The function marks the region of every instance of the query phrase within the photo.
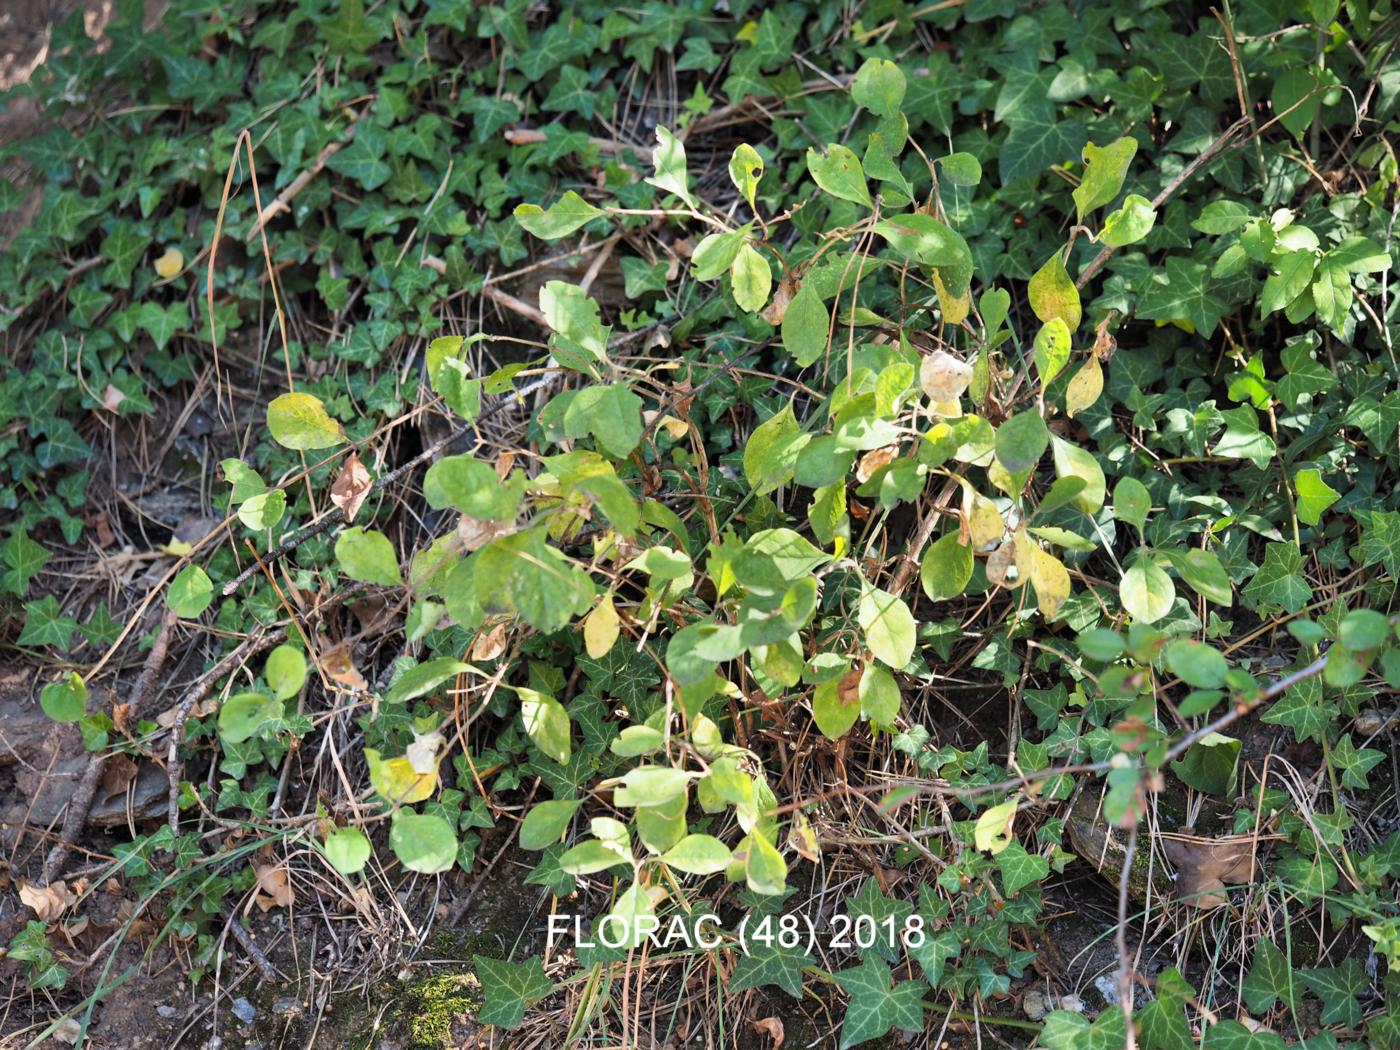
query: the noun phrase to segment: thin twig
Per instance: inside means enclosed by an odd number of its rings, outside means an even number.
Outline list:
[[[247,929],[243,927],[237,915],[230,913],[225,929],[231,932],[257,969],[265,982],[272,984],[281,984],[283,979],[261,948],[256,943]]]

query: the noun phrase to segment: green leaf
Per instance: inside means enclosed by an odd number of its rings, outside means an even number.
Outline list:
[[[79,628],[74,619],[62,613],[55,596],[47,595],[42,598],[25,604],[24,626],[17,641],[19,645],[51,645],[63,652],[67,652],[73,632]]]
[[[259,531],[275,527],[282,519],[285,513],[286,505],[285,493],[280,489],[272,489],[249,497],[238,507],[238,519],[248,528]]]
[[[773,938],[771,943],[752,942],[747,953],[741,953],[727,984],[729,991],[735,993],[748,989],[770,986],[780,987],[796,1000],[803,997],[802,981],[805,967],[814,965],[814,961],[806,951],[796,947],[783,947],[777,938]]]
[[[714,280],[729,271],[740,251],[748,244],[743,230],[712,233],[701,239],[691,257],[691,273],[698,280],[707,281]]]
[[[1106,482],[1103,472],[1096,459],[1091,453],[1070,442],[1051,434],[1052,455],[1057,475],[1061,478],[1077,478],[1084,482],[1084,486],[1073,499],[1074,504],[1086,514],[1094,514],[1104,503]]]
[[[1068,362],[1072,351],[1070,329],[1061,317],[1055,317],[1041,326],[1035,338],[1033,346],[1033,358],[1042,387],[1046,388],[1063,369]]]
[[[731,852],[718,838],[704,834],[689,834],[662,855],[662,861],[671,868],[692,874],[707,875],[724,871],[731,861]]]
[[[957,299],[968,293],[973,272],[973,263],[970,250],[964,238],[945,223],[926,213],[916,212],[882,220],[873,227],[874,232],[882,237],[905,258],[936,269],[948,292]]]
[[[1215,330],[1221,318],[1230,308],[1237,282],[1223,281],[1213,278],[1207,265],[1193,258],[1181,256],[1171,256],[1166,261],[1165,268],[1154,272],[1142,293],[1137,312],[1140,319],[1188,322],[1199,335],[1208,336]]]
[[[321,400],[307,393],[293,392],[278,396],[269,405],[267,415],[268,425],[274,439],[284,447],[297,450],[313,450],[333,447],[346,441],[341,425],[328,415]]]
[[[554,800],[537,803],[533,806],[520,826],[519,841],[522,848],[532,850],[542,850],[559,841],[582,800]]]
[[[1142,557],[1127,569],[1119,585],[1120,600],[1125,610],[1137,621],[1149,624],[1155,622],[1169,613],[1175,597],[1175,591],[1170,577],[1149,558]]]
[[[1078,119],[1058,120],[1054,105],[1027,105],[1022,113],[1017,115],[1013,122],[1009,119],[1010,129],[998,153],[999,173],[1003,185],[1024,177],[1040,174],[1054,164],[1070,162],[1079,157],[1087,139],[1086,126]]]
[[[643,765],[635,767],[622,777],[622,786],[614,791],[614,804],[620,807],[654,807],[666,805],[685,792],[691,777],[685,770],[664,766]]]
[[[749,437],[744,449],[743,464],[745,476],[756,495],[762,495],[791,480],[799,452],[811,438],[800,430],[790,402],[780,411],[758,426]]]
[[[892,728],[900,710],[902,697],[898,686],[893,676],[883,668],[873,664],[866,667],[861,677],[858,690],[862,713],[873,725],[883,728]]]
[[[1195,1043],[1185,1011],[1186,1003],[1195,996],[1196,990],[1185,980],[1175,967],[1163,971],[1158,977],[1154,988],[1155,996],[1152,1001],[1134,1008],[1134,1020],[1140,1031],[1139,1045],[1145,1050],[1193,1050]]]
[[[1362,535],[1358,550],[1364,566],[1383,564],[1393,578],[1400,578],[1400,512],[1376,510],[1369,512],[1369,517],[1361,517]]]
[[[532,742],[544,753],[562,765],[568,763],[571,753],[571,725],[569,717],[562,704],[552,697],[529,688],[519,687],[517,691],[521,701],[521,714],[525,729]]]
[[[551,993],[552,985],[544,973],[540,958],[534,957],[518,964],[478,955],[472,958],[475,971],[482,985],[484,1000],[476,1019],[480,1024],[512,1029],[519,1027],[528,1009]]]
[[[982,179],[982,165],[975,156],[966,152],[955,152],[939,159],[938,163],[946,180],[954,185],[966,187],[976,187]]]
[[[830,318],[826,307],[810,283],[804,283],[790,302],[781,322],[781,337],[784,348],[802,368],[809,366],[819,359],[827,350]]]
[[[1193,547],[1182,555],[1172,559],[1183,580],[1200,595],[1217,604],[1228,607],[1234,602],[1230,578],[1215,552]]]
[[[239,744],[262,734],[265,727],[280,720],[283,713],[283,703],[274,698],[258,692],[242,692],[230,697],[221,703],[218,719],[218,729],[221,740],[230,744]]]
[[[1166,650],[1165,659],[1167,666],[1173,674],[1188,684],[1198,688],[1209,689],[1219,688],[1224,685],[1229,666],[1223,655],[1213,647],[1190,639],[1179,639],[1169,644]]]
[[[555,240],[569,235],[590,221],[607,213],[587,202],[574,191],[568,190],[546,210],[534,204],[524,203],[517,206],[514,211],[515,218],[526,231],[544,240]]]
[[[1340,498],[1340,493],[1330,487],[1323,479],[1319,471],[1315,469],[1302,469],[1295,474],[1294,483],[1297,496],[1297,511],[1299,520],[1310,526],[1317,526],[1323,513]]]
[[[1241,740],[1210,732],[1190,747],[1182,759],[1172,764],[1172,770],[1182,782],[1198,791],[1226,798],[1233,796],[1237,779],[1238,761],[1242,746]]]
[[[898,596],[870,586],[862,593],[857,612],[858,621],[864,633],[866,644],[877,659],[896,670],[903,668],[912,659],[915,642],[916,623],[907,605]]]
[[[806,154],[807,166],[814,180],[821,189],[841,199],[869,207],[873,207],[861,162],[853,151],[839,144],[829,144],[824,155],[813,148],[809,148]]]
[[[1320,98],[1317,79],[1312,69],[1296,64],[1281,73],[1274,82],[1270,100],[1274,112],[1283,126],[1295,136],[1301,136],[1311,125],[1319,110]]]
[[[450,506],[473,518],[500,521],[514,521],[522,489],[521,484],[502,481],[493,467],[467,454],[440,458],[428,468],[423,483],[424,496],[434,510]]]
[[[1135,243],[1145,238],[1155,225],[1156,212],[1149,200],[1141,195],[1129,194],[1124,200],[1122,205],[1104,219],[1100,239],[1107,246],[1119,248]]]
[[[40,694],[40,706],[47,716],[55,722],[68,723],[80,721],[86,714],[86,705],[88,693],[83,677],[76,672],[70,672],[67,677],[45,685]]]
[[[563,362],[577,371],[590,372],[590,365],[607,362],[607,343],[611,329],[601,324],[599,306],[581,287],[558,280],[551,280],[546,283],[539,296],[540,308],[554,334],[549,342],[556,353],[564,355]]]
[[[770,267],[762,255],[747,242],[740,249],[731,267],[731,280],[735,302],[743,309],[749,312],[756,312],[762,309],[768,299],[772,283]]]
[[[158,350],[164,350],[176,333],[186,329],[188,321],[188,310],[183,301],[164,306],[151,302],[142,303],[136,318],[137,325],[151,336]]]
[[[814,719],[820,732],[829,739],[838,740],[855,724],[860,712],[859,694],[854,691],[842,690],[843,680],[840,676],[819,683],[814,690],[811,702]]]
[[[970,546],[962,545],[958,533],[949,533],[936,541],[926,549],[921,561],[920,578],[924,593],[933,601],[950,599],[961,595],[971,578],[974,566],[973,552]]]
[[[1080,185],[1074,189],[1072,196],[1076,204],[1078,218],[1081,223],[1088,213],[1111,202],[1120,191],[1130,163],[1138,148],[1138,142],[1130,137],[1123,137],[1104,147],[1099,147],[1091,142],[1086,144],[1083,151],[1084,171]]]
[[[1313,593],[1303,572],[1304,557],[1296,545],[1276,542],[1266,545],[1264,562],[1241,594],[1256,611],[1279,609],[1290,614],[1298,612],[1311,600]]]
[[[1308,680],[1291,687],[1260,716],[1263,722],[1291,727],[1296,740],[1301,743],[1311,740],[1323,740],[1328,734],[1331,720],[1337,717],[1339,712],[1336,706],[1324,702],[1321,683],[1316,680]]]
[[[347,576],[355,580],[387,586],[401,586],[403,581],[397,556],[389,539],[381,533],[358,526],[354,526],[341,532],[336,541],[334,550],[337,563]]]
[[[1342,619],[1338,627],[1338,638],[1342,645],[1355,653],[1379,648],[1390,640],[1390,624],[1388,618],[1379,612],[1367,609],[1358,609],[1348,612]]]
[[[7,568],[0,580],[0,590],[23,597],[27,593],[30,582],[43,568],[52,554],[41,545],[33,541],[23,528],[14,530],[0,547],[0,558]]]
[[[1271,1010],[1276,1002],[1282,1003],[1291,1010],[1297,1010],[1301,999],[1301,982],[1295,981],[1292,969],[1283,954],[1267,938],[1257,941],[1253,963],[1240,988],[1242,998],[1251,1013],[1262,1015]]]
[[[641,399],[624,383],[586,387],[576,392],[569,402],[564,415],[564,430],[572,439],[591,433],[600,450],[617,459],[625,459],[636,448],[643,432]]]
[[[918,982],[910,981],[894,983],[889,965],[874,955],[867,955],[860,966],[840,971],[834,975],[836,982],[850,995],[838,1045],[842,1050],[885,1035],[894,1027],[915,1034],[924,1029],[923,990]]]
[[[1302,969],[1298,972],[1307,986],[1322,1002],[1323,1008],[1318,1020],[1323,1025],[1337,1025],[1354,1029],[1359,1027],[1363,1018],[1363,1010],[1357,998],[1368,991],[1370,982],[1356,959],[1348,957],[1335,967]]]
[[[293,697],[300,691],[307,677],[307,665],[305,657],[301,651],[289,645],[284,644],[276,647],[269,655],[264,668],[264,676],[276,699],[283,700]]]
[[[899,113],[907,89],[906,78],[898,66],[890,60],[871,58],[866,60],[858,71],[852,83],[851,91],[853,100],[879,117],[892,117]]]
[[[1115,485],[1113,492],[1113,505],[1115,517],[1119,520],[1135,526],[1140,530],[1144,527],[1151,508],[1151,500],[1149,492],[1141,482],[1130,476],[1123,476]]]
[[[420,814],[404,808],[393,813],[389,837],[390,847],[407,870],[423,874],[434,874],[450,870],[456,860],[458,844],[452,825],[438,814]]]
[[[201,567],[192,564],[187,566],[171,581],[167,593],[167,606],[179,617],[187,619],[197,617],[207,609],[213,600],[213,583]]]
[[[372,852],[371,844],[367,836],[358,827],[343,827],[335,830],[328,835],[323,846],[324,851],[329,862],[340,874],[351,875],[357,873],[365,867]]]
[[[473,669],[470,665],[454,659],[443,657],[416,665],[401,673],[394,681],[384,696],[385,703],[402,703],[431,693],[441,684]]]
[[[1273,273],[1265,280],[1259,299],[1260,314],[1266,317],[1273,312],[1283,309],[1307,291],[1312,279],[1317,260],[1316,253],[1309,249],[1292,251],[1275,257]]]
[[[658,146],[654,148],[652,155],[655,175],[645,178],[646,182],[678,197],[693,210],[697,205],[688,188],[687,160],[683,144],[668,129],[658,126],[656,130]]]
[[[1013,475],[1023,474],[1033,469],[1042,457],[1050,442],[1050,433],[1042,417],[1032,408],[1012,416],[997,428],[995,440],[995,456],[1007,472]]]
[[[755,196],[757,187],[764,173],[764,160],[751,145],[744,143],[735,148],[729,161],[728,170],[732,182],[747,202],[751,210],[755,210]]]
[[[996,865],[1001,874],[1004,890],[1007,896],[1015,895],[1020,889],[1045,879],[1049,873],[1049,860],[1041,855],[1029,853],[1019,842],[1012,841],[1006,848],[996,855],[995,860]]]
[[[1044,324],[1057,319],[1063,322],[1071,333],[1079,327],[1082,315],[1079,293],[1065,267],[1058,249],[1030,279],[1028,286],[1028,297],[1033,311]]]

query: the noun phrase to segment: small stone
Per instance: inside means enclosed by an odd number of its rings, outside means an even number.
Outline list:
[[[1084,1001],[1077,995],[1067,995],[1060,998],[1058,1002],[1058,1009],[1069,1011],[1076,1013],[1084,1013],[1086,1009]]]
[[[1043,993],[1036,989],[1028,990],[1022,1000],[1022,1010],[1031,1021],[1041,1021],[1047,1012],[1047,1001]]]
[[[159,1004],[156,1009],[157,1015],[164,1019],[172,1019],[177,1016],[179,1011],[173,1006],[166,1004]]]
[[[234,1000],[231,1006],[231,1012],[245,1025],[251,1024],[256,1016],[256,1008],[245,998],[240,997]]]
[[[273,1003],[273,1012],[280,1016],[298,1015],[303,1011],[303,1006],[300,1000],[293,996],[281,996]]]

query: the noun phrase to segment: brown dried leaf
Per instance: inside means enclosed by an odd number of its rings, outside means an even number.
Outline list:
[[[809,818],[802,811],[797,811],[790,826],[788,844],[801,856],[814,864],[819,862],[820,843]]]
[[[1096,326],[1096,337],[1092,350],[1093,358],[1105,363],[1111,359],[1117,348],[1116,338],[1107,330],[1109,325],[1114,319],[1117,311],[1112,311]]]
[[[477,519],[462,514],[457,524],[457,535],[464,548],[469,552],[477,550],[493,539],[510,531],[510,523]]]
[[[783,1022],[776,1016],[771,1016],[757,1021],[751,1022],[751,1026],[758,1032],[766,1034],[772,1039],[773,1050],[777,1050],[783,1043],[785,1039],[785,1032]]]
[[[1002,544],[990,554],[987,560],[986,572],[989,583],[998,586],[1014,587],[1023,581],[1019,577],[1013,581],[1008,581],[1007,577],[1011,568],[1015,563],[1014,545],[1008,542]]]
[[[127,754],[117,754],[110,757],[104,764],[97,794],[97,802],[102,803],[115,796],[123,795],[138,773],[138,766]]]
[[[254,868],[257,878],[254,903],[265,912],[275,907],[290,908],[295,902],[295,897],[286,868],[280,864],[255,864]]]
[[[790,303],[798,289],[790,270],[779,281],[772,300],[762,313],[763,319],[772,325],[777,326],[781,324]]]
[[[60,880],[42,888],[34,886],[21,879],[19,886],[19,895],[21,902],[32,910],[40,921],[47,922],[60,916],[76,902],[76,898],[69,890],[65,882]]]
[[[368,683],[355,666],[346,646],[342,643],[322,653],[320,659],[322,667],[332,680],[352,690],[363,691],[368,689]]]
[[[1211,909],[1226,904],[1228,899],[1223,890],[1226,885],[1253,881],[1255,869],[1255,840],[1250,837],[1234,837],[1215,840],[1172,836],[1162,836],[1163,851],[1178,873],[1177,895],[1201,909]]]
[[[347,522],[353,521],[372,487],[372,478],[368,470],[353,452],[345,461],[330,490],[331,501],[341,509]]]
[[[858,482],[862,484],[876,473],[895,459],[899,448],[893,445],[868,451],[861,459],[857,465],[856,475]]]
[[[103,406],[106,410],[116,413],[121,403],[126,399],[126,395],[119,389],[113,385],[109,384],[105,389],[103,395]]]
[[[481,662],[493,660],[498,657],[505,651],[508,625],[508,621],[502,621],[489,630],[476,636],[471,647],[471,659]]]

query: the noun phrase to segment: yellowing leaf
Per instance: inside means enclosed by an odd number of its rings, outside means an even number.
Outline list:
[[[969,289],[960,296],[954,296],[945,285],[940,270],[936,268],[932,272],[932,278],[942,314],[944,322],[951,325],[961,324],[967,317],[971,308],[971,294]]]
[[[1014,799],[990,808],[979,816],[974,829],[974,842],[977,849],[996,854],[1007,848],[1012,840],[1012,828],[1017,806],[1017,801]]]
[[[369,764],[371,784],[378,793],[391,801],[404,804],[411,804],[423,801],[430,797],[436,789],[438,776],[436,769],[426,775],[416,772],[410,759],[405,756],[386,760],[381,759],[378,750],[366,747],[365,754]]]
[[[1022,530],[1017,530],[1014,539],[1017,569],[1019,574],[1030,581],[1035,591],[1040,611],[1048,618],[1054,617],[1069,595],[1071,586],[1069,576],[1064,566],[1056,557],[1044,550]]]
[[[1072,332],[1078,328],[1082,315],[1079,293],[1068,273],[1057,250],[1028,283],[1028,295],[1033,311],[1042,322],[1048,322],[1057,317],[1063,320]]]
[[[1066,413],[1071,418],[1081,411],[1093,405],[1102,393],[1104,382],[1103,372],[1097,356],[1092,356],[1070,380],[1066,389]]]
[[[297,450],[312,450],[332,447],[345,441],[344,433],[339,423],[330,417],[320,399],[305,392],[291,392],[275,398],[269,405],[267,413],[268,425],[274,439],[284,447]]]
[[[975,550],[1000,541],[1005,531],[1004,523],[999,512],[993,503],[968,486],[964,490],[964,512],[966,517],[970,539]]]
[[[164,279],[170,279],[179,274],[183,267],[184,262],[182,252],[177,248],[172,247],[166,250],[154,263],[154,267],[158,275]]]
[[[620,631],[620,620],[614,604],[611,592],[604,594],[598,604],[582,623],[586,650],[591,658],[598,660],[608,653],[618,638]]]

